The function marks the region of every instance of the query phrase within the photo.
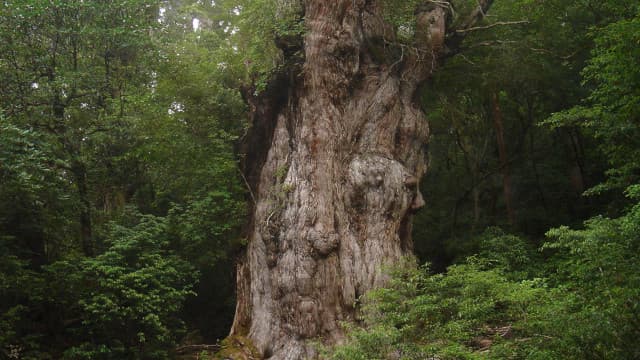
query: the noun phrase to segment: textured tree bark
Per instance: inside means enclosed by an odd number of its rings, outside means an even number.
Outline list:
[[[411,213],[425,205],[417,185],[427,169],[426,145],[430,131],[424,115],[415,102],[416,89],[432,74],[440,57],[445,51],[446,20],[449,13],[445,2],[425,2],[416,12],[416,30],[413,45],[398,45],[393,28],[383,20],[381,3],[371,0],[305,0],[303,10],[307,30],[300,44],[303,56],[299,62],[289,55],[286,71],[275,77],[266,91],[259,96],[245,95],[251,107],[253,127],[248,139],[245,172],[254,197],[246,254],[238,266],[238,302],[231,335],[248,335],[266,359],[306,359],[315,357],[314,349],[306,340],[319,338],[328,343],[339,342],[343,336],[339,323],[354,317],[359,296],[384,282],[383,265],[397,262],[412,252]],[[285,55],[292,54],[290,41],[282,47]],[[480,1],[486,10],[491,1]]]

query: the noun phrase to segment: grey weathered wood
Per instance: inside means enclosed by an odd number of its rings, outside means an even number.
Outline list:
[[[417,12],[417,28],[413,45],[400,45],[395,42],[393,28],[384,22],[378,2],[361,0],[305,0],[304,17],[307,28],[303,43],[304,59],[274,80],[266,92],[260,96],[246,95],[252,109],[254,150],[249,150],[247,170],[255,197],[246,256],[238,266],[238,304],[232,334],[247,334],[266,358],[287,360],[314,358],[314,349],[306,341],[317,337],[328,343],[338,342],[344,337],[339,322],[354,319],[358,297],[384,282],[383,265],[394,263],[411,253],[411,213],[425,204],[417,186],[427,169],[426,145],[430,131],[424,114],[414,101],[416,90],[434,71],[440,55],[445,52],[447,7],[428,6]]]

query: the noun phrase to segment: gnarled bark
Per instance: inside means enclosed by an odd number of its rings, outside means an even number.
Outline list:
[[[302,47],[304,58],[275,79],[264,94],[246,97],[251,106],[254,129],[248,140],[249,146],[262,145],[248,150],[246,171],[255,199],[246,255],[238,267],[238,302],[232,334],[246,334],[267,359],[306,359],[316,356],[307,339],[320,338],[329,343],[340,341],[343,336],[339,323],[354,318],[358,296],[384,283],[383,265],[396,262],[411,252],[411,213],[425,205],[417,185],[427,169],[426,145],[430,131],[424,115],[414,100],[416,90],[432,73],[446,45],[448,7],[441,2],[426,2],[416,12],[415,43],[400,45],[395,41],[393,27],[383,21],[381,3],[370,0],[306,0],[304,4],[304,19],[307,28]],[[480,1],[487,8],[490,1]]]

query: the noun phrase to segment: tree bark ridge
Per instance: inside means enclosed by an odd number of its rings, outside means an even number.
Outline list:
[[[285,82],[250,100],[255,132],[264,132],[258,148],[248,158],[249,174],[256,200],[253,207],[246,254],[238,268],[238,303],[232,334],[247,334],[266,358],[287,360],[313,358],[317,355],[307,341],[316,337],[329,344],[343,340],[340,322],[354,319],[357,299],[367,291],[384,283],[383,265],[396,263],[412,252],[410,215],[425,204],[417,185],[427,169],[426,145],[430,131],[424,114],[414,101],[416,90],[432,73],[444,48],[447,12],[439,5],[417,13],[416,42],[399,55],[388,42],[394,40],[393,28],[383,20],[381,3],[370,0],[337,0],[331,2],[308,0],[304,2],[304,19],[307,29],[303,43],[304,62]]]

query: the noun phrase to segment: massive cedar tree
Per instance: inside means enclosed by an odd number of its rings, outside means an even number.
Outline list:
[[[252,130],[248,137],[245,170],[254,198],[246,253],[238,266],[237,309],[231,335],[248,335],[266,359],[304,359],[316,356],[306,340],[318,337],[332,344],[344,337],[339,322],[353,319],[359,296],[384,282],[383,265],[395,263],[412,252],[411,213],[425,205],[417,185],[427,170],[426,146],[429,134],[428,123],[416,100],[419,87],[429,79],[443,58],[455,52],[464,36],[490,7],[492,0],[480,0],[473,11],[452,21],[453,12],[449,1],[424,1],[417,4],[413,29],[391,24],[383,14],[390,2],[371,0],[307,0],[299,2],[299,15],[306,27],[303,35],[276,38],[276,43],[283,51],[285,64],[260,95],[250,89],[245,95],[251,107]],[[404,32],[405,41],[399,41],[399,31]]]

